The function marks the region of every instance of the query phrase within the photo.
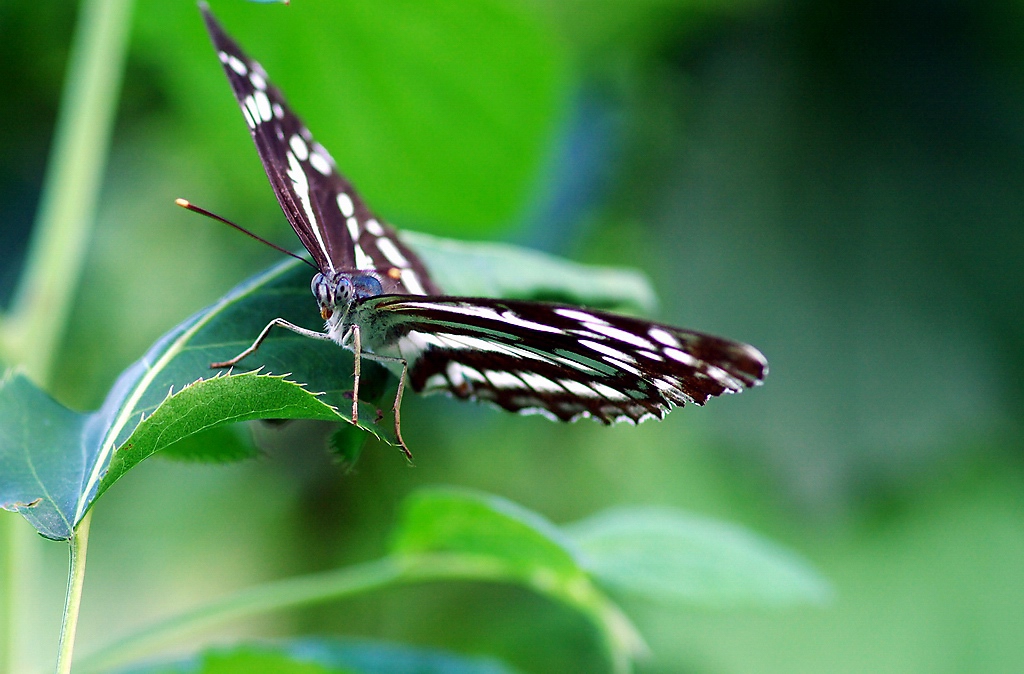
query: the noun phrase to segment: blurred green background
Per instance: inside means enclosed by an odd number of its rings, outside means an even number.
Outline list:
[[[460,238],[507,240],[590,262],[643,267],[664,301],[658,319],[751,342],[766,353],[773,369],[764,388],[635,428],[553,424],[439,398],[406,397],[404,435],[418,456],[415,470],[386,446],[369,446],[353,474],[343,476],[323,449],[322,430],[305,426],[239,428],[260,435],[265,457],[245,464],[207,465],[151,460],[123,480],[96,509],[79,640],[82,654],[149,621],[255,582],[376,557],[402,496],[421,484],[450,483],[499,493],[564,523],[617,503],[671,505],[744,524],[801,552],[835,583],[837,600],[826,608],[714,611],[628,605],[654,651],[642,672],[1024,672],[1024,473],[1021,466],[1024,352],[1024,4],[1017,2],[834,2],[631,0],[382,0],[378,2],[295,0],[290,7],[220,0],[211,8],[252,56],[257,57],[374,208],[400,227]],[[79,410],[96,408],[115,376],[163,332],[273,260],[278,254],[172,205],[184,196],[289,247],[298,246],[276,204],[192,1],[149,0],[135,7],[128,64],[99,215],[53,393]],[[528,672],[601,672],[605,666],[587,624],[530,595],[499,587],[429,585],[235,627],[210,638],[316,632],[366,635],[498,655]],[[77,7],[71,2],[21,3],[0,2],[0,295],[8,302],[20,270],[46,161]],[[55,652],[65,577],[66,547],[39,540],[26,652],[46,664]]]

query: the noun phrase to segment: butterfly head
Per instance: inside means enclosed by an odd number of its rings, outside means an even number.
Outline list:
[[[381,281],[376,275],[367,273],[323,272],[314,275],[311,284],[311,290],[317,300],[322,318],[330,322],[333,317],[337,321],[343,320],[354,301],[383,294],[383,287]]]

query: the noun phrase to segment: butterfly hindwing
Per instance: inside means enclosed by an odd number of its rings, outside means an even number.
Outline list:
[[[321,271],[375,271],[393,282],[388,288],[394,292],[416,294],[441,294],[417,255],[400,241],[392,228],[373,214],[348,180],[339,173],[332,157],[323,146],[316,142],[309,130],[292,111],[281,93],[269,80],[265,71],[259,63],[247,57],[235,41],[228,36],[204,6],[203,14],[210,35],[257,148],[262,163],[286,217]]]
[[[709,398],[760,384],[768,370],[762,354],[745,344],[642,320],[573,307],[525,301],[454,298],[383,296],[362,301],[360,311],[365,311],[367,328],[384,337],[382,342],[396,344],[396,355],[408,360],[410,383],[416,391],[443,390],[459,397],[487,400],[511,411],[541,413],[566,421],[589,415],[607,423],[620,420],[639,421],[649,417],[662,418],[671,407],[691,402],[702,406]]]

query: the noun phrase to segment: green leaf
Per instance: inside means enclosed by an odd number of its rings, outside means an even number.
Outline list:
[[[328,441],[328,448],[335,457],[343,470],[347,474],[353,470],[366,444],[366,436],[353,426],[347,425],[340,425],[331,435]]]
[[[453,488],[433,488],[417,491],[406,500],[392,543],[394,553],[410,555],[419,553],[450,552],[498,558],[524,576],[540,570],[556,575],[562,582],[570,582],[584,575],[560,530],[538,514],[500,497],[473,491]]]
[[[657,298],[646,276],[638,270],[592,266],[573,262],[544,253],[503,243],[467,242],[438,238],[415,232],[401,232],[400,237],[420,254],[434,278],[446,292],[466,296],[512,298],[568,303],[588,306],[593,308],[651,314],[657,307]]]
[[[0,506],[22,512],[44,537],[66,540],[97,496],[139,461],[185,437],[230,422],[258,418],[314,418],[344,421],[350,409],[343,386],[351,380],[352,357],[335,345],[278,334],[244,364],[264,368],[260,374],[225,375],[211,372],[209,363],[229,357],[242,350],[268,321],[281,313],[312,326],[320,320],[308,295],[308,273],[302,272],[303,293],[298,290],[299,263],[279,265],[239,286],[215,305],[191,317],[159,340],[144,357],[121,374],[100,410],[86,416],[63,409],[22,377],[12,375],[3,381],[0,398],[0,432],[7,440],[0,448]],[[386,387],[386,375],[377,367],[365,381],[368,400]],[[385,438],[388,430],[378,430],[370,423],[378,417],[376,408],[365,403],[361,410],[361,425]],[[315,388],[305,389],[293,381],[301,381]],[[295,380],[282,378],[291,372]],[[331,406],[344,410],[339,415]]]
[[[0,507],[19,512],[44,536],[60,539],[68,536],[72,527],[78,489],[67,489],[67,484],[80,485],[87,468],[87,455],[77,450],[90,417],[64,408],[36,387],[24,375],[7,372],[0,382]]]
[[[377,212],[396,222],[433,224],[450,235],[475,235],[508,227],[521,212],[535,187],[567,104],[568,65],[565,50],[549,24],[546,13],[516,0],[476,0],[470,3],[452,3],[445,0],[398,0],[382,3],[342,2],[294,2],[290,8],[254,8],[243,3],[221,3],[215,7],[218,17],[251,56],[261,61],[294,108]],[[246,129],[191,3],[144,3],[138,8],[141,51],[162,63],[163,82],[176,110],[187,111],[198,130],[188,137],[226,137],[229,128],[238,140],[212,154],[223,174],[236,170]],[[254,158],[251,143],[245,142],[245,160]],[[253,170],[252,180],[266,181]]]
[[[240,461],[245,459],[254,458],[258,455],[258,450],[251,441],[244,437],[244,433],[238,427],[218,426],[174,442],[160,452],[159,457],[186,462],[201,462],[218,463]]]
[[[146,458],[179,440],[224,424],[255,419],[317,419],[333,421],[341,420],[337,411],[310,393],[300,385],[279,377],[252,372],[238,375],[222,376],[198,381],[166,399],[153,413],[138,425],[131,436],[114,454],[101,484],[98,496],[130,469]]]
[[[583,614],[595,625],[616,668],[647,652],[642,637],[624,614],[593,584],[589,574],[580,563],[573,545],[561,529],[538,514],[501,497],[464,489],[448,488],[428,488],[416,492],[406,500],[392,542],[393,553],[414,560],[418,554],[451,553],[494,563],[500,570],[493,579],[516,582],[569,606]]]
[[[826,601],[831,593],[829,585],[805,562],[792,553],[737,526],[694,516],[670,509],[646,508],[623,508],[611,510],[565,528],[566,532],[580,551],[582,563],[600,583],[617,590],[652,601],[717,606],[816,603]]]
[[[77,664],[83,672],[104,672],[131,656],[190,634],[204,633],[225,621],[253,617],[262,613],[339,600],[401,584],[432,582],[478,582],[515,584],[578,612],[593,624],[617,671],[627,671],[632,660],[647,651],[641,637],[622,611],[593,583],[559,529],[539,515],[496,496],[449,488],[434,488],[418,491],[406,500],[393,542],[394,554],[373,562],[290,579],[280,580],[224,597],[131,635]],[[345,665],[368,671],[393,671],[372,668],[364,661],[346,660]],[[376,646],[369,652],[379,659]],[[409,671],[434,671],[425,667]]]
[[[328,639],[304,639],[277,644],[246,644],[225,648],[210,649],[198,655],[174,663],[136,667],[121,671],[121,674],[393,674],[514,674],[513,670],[493,659],[461,656],[450,652],[369,641]]]

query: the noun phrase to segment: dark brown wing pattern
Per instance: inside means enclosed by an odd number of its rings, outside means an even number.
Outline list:
[[[377,335],[379,343],[396,345],[394,352],[409,361],[411,386],[418,391],[446,391],[458,397],[490,401],[509,411],[544,414],[566,422],[589,415],[606,423],[661,418],[673,407],[689,403],[702,405],[712,397],[759,385],[767,374],[767,363],[759,351],[749,345],[653,322],[575,307],[523,301],[472,298],[383,296],[366,300],[368,335]]]
[[[315,141],[309,130],[291,110],[280,91],[271,84],[263,67],[245,54],[235,41],[226,34],[204,6],[203,15],[209,33],[255,143],[257,150],[280,205],[291,225],[321,271],[376,271],[396,282],[395,292],[423,295],[441,293],[420,258],[399,240],[394,230],[373,214],[348,180],[338,172],[334,160],[324,147]]]

